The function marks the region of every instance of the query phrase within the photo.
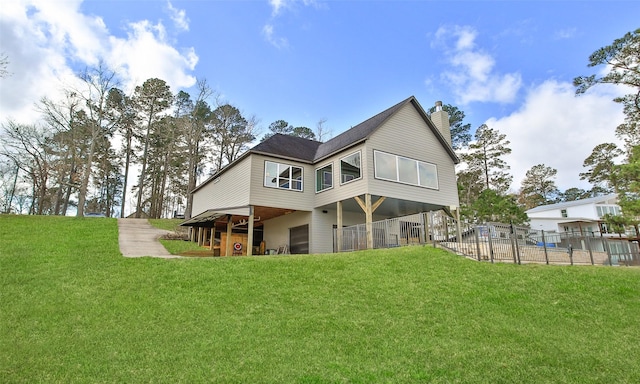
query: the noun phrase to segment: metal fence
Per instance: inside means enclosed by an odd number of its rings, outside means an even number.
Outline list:
[[[461,223],[440,211],[422,213],[379,221],[372,223],[373,248],[387,248],[408,245],[418,245],[431,244],[449,249],[457,253],[480,261],[522,263],[614,265],[640,266],[640,249],[637,242],[630,242],[625,239],[614,239],[593,233],[586,234],[549,232],[540,230],[533,230],[527,227],[500,223],[487,223],[480,225]],[[342,236],[338,236],[339,228],[334,231],[335,251],[349,251],[367,249],[367,237],[365,223],[340,229]]]

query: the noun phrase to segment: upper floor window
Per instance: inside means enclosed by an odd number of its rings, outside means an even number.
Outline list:
[[[561,212],[561,217],[566,218],[568,217],[567,211],[566,209],[562,209]]]
[[[361,152],[356,152],[345,157],[340,160],[340,179],[342,184],[355,180],[360,179],[362,175],[361,172]]]
[[[438,188],[438,184],[437,169],[436,165],[404,157],[378,151],[374,151],[375,177],[380,179],[399,182],[412,185],[436,189]]]
[[[596,208],[598,217],[602,218],[603,216],[607,214],[614,215],[621,215],[621,210],[619,206],[615,205],[597,205]]]
[[[320,192],[332,188],[333,178],[333,168],[331,163],[321,168],[316,169],[316,192]]]
[[[302,191],[303,189],[303,171],[301,167],[267,161],[265,163],[265,176],[264,185],[268,187]]]

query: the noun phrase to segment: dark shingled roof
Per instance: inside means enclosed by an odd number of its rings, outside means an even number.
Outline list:
[[[340,150],[357,143],[365,139],[381,125],[391,116],[400,109],[414,97],[412,96],[355,126],[339,135],[326,142],[321,144],[315,155],[315,159],[318,160],[323,158]]]
[[[340,151],[365,140],[393,115],[407,104],[412,103],[428,125],[456,163],[459,161],[454,151],[428,117],[415,98],[412,96],[404,100],[355,126],[339,135],[324,143],[292,136],[277,134],[254,147],[249,152],[268,154],[311,162],[318,161]]]
[[[274,135],[252,148],[249,152],[258,153],[263,153],[311,162],[313,162],[315,153],[321,144],[320,142],[293,136],[280,134],[274,134]]]

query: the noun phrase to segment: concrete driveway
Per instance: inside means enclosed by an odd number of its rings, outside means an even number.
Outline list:
[[[179,258],[179,256],[171,255],[162,245],[158,240],[163,235],[170,231],[158,229],[149,224],[148,219],[118,218],[119,244],[119,248],[124,257],[142,257],[146,256],[164,258]]]

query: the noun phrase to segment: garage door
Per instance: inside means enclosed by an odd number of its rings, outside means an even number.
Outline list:
[[[290,242],[289,240],[291,254],[309,254],[309,225],[304,225],[302,226],[290,228]]]

